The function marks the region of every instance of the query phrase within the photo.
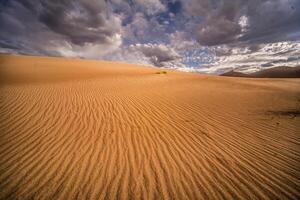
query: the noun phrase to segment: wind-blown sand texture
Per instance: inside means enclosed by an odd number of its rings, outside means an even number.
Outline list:
[[[8,56],[1,55],[0,60],[1,85],[0,118],[0,199],[93,199],[291,199],[300,199],[300,79],[256,79],[221,77],[186,73],[167,70],[167,74],[157,74],[161,69],[108,62],[102,62],[40,57]]]

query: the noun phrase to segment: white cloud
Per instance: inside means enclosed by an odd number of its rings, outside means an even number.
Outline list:
[[[173,33],[171,33],[169,38],[170,40],[170,45],[175,49],[179,51],[183,50],[184,51],[186,50],[197,49],[201,47],[198,42],[194,39],[188,38],[188,37],[185,32],[181,31],[177,31]]]
[[[241,16],[239,20],[239,24],[241,28],[241,32],[243,33],[247,32],[247,30],[249,27],[249,20],[247,16],[243,15],[244,16]]]
[[[134,0],[137,4],[138,5],[149,15],[153,15],[157,13],[162,12],[166,10],[165,6],[162,4],[160,0]]]
[[[211,73],[222,73],[226,71],[232,70],[241,71],[239,72],[249,73],[272,67],[281,66],[288,66],[292,67],[300,65],[300,42],[278,42],[276,43],[264,44],[260,44],[258,49],[252,50],[248,46],[244,47],[230,47],[225,45],[221,47],[217,47],[214,49],[216,54],[215,53],[216,62],[208,65],[204,65],[203,68],[199,69],[200,72]]]
[[[57,51],[63,56],[68,57],[76,57],[92,59],[99,59],[105,57],[106,55],[111,53],[115,51],[120,47],[122,43],[122,39],[120,34],[116,34],[112,37],[108,39],[111,41],[107,44],[95,43],[96,44],[91,43],[87,43],[83,45],[75,45],[70,43],[64,42],[66,43],[61,43],[53,48]]]

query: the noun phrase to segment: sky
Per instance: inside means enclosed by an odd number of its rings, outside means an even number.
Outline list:
[[[219,74],[232,70],[248,73],[276,66],[300,66],[300,0],[62,0],[58,1],[48,0],[0,0],[0,53],[71,57],[90,59],[109,60],[168,68],[172,68],[184,71]]]

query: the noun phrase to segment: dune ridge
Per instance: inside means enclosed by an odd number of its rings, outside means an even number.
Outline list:
[[[119,63],[22,56],[0,56],[0,179],[0,199],[239,199],[300,199],[300,120],[297,114],[275,114],[271,112],[300,110],[300,79],[251,79],[235,78],[229,79],[222,77],[185,73],[167,70],[167,74],[155,74],[160,69]]]

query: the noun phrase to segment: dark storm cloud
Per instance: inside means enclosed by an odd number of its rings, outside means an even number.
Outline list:
[[[247,32],[239,39],[242,41],[267,42],[280,41],[284,40],[295,39],[292,35],[297,32],[299,39],[300,23],[300,0],[269,0],[261,1],[255,0],[257,1],[249,1],[246,7],[246,14],[249,20],[249,26]]]
[[[171,62],[177,61],[177,60],[181,58],[181,56],[175,52],[172,48],[167,47],[166,45],[160,44],[136,44],[138,45],[134,45],[130,46],[129,50],[135,52],[133,51],[138,51],[142,53],[145,57],[149,59],[150,62],[156,66],[162,67],[167,65]]]
[[[69,45],[69,49],[73,49],[72,45],[79,46],[83,46],[87,44],[95,45],[96,44],[110,44],[115,42],[116,34],[120,32],[120,20],[115,15],[111,14],[104,0],[79,0],[75,1],[71,0],[52,1],[36,0],[14,0],[9,1],[1,1],[0,8],[0,25],[1,29],[0,38],[0,42],[9,41],[13,48],[3,45],[0,47],[11,49],[19,49],[20,54],[25,51],[29,54],[40,54],[53,55],[54,48],[65,45]],[[56,52],[55,55],[61,54]]]
[[[22,0],[21,3],[32,12],[32,13],[40,22],[46,26],[51,30],[56,33],[60,34],[67,37],[72,43],[76,44],[81,45],[85,43],[98,42],[102,42],[104,43],[109,41],[108,38],[112,36],[117,31],[116,29],[117,27],[112,26],[107,23],[109,17],[106,12],[106,3],[102,0],[80,0],[76,1],[68,0],[55,1],[27,0]]]
[[[50,39],[58,38],[58,36],[45,30],[45,26],[39,23],[30,10],[27,9],[24,5],[17,1],[2,1],[0,7],[0,44],[1,52],[5,52],[5,48],[9,52],[24,54],[45,55],[58,55],[58,53],[53,50],[48,49],[47,41]]]
[[[213,45],[228,43],[234,41],[237,35],[242,31],[240,26],[236,20],[238,15],[240,6],[238,0],[231,0],[226,3],[219,5],[216,9],[210,6],[211,10],[207,15],[204,20],[197,28],[196,32],[196,36],[198,40],[201,44],[208,45],[208,46]]]
[[[279,41],[289,39],[293,39],[292,33],[296,33],[296,37],[299,37],[300,25],[300,1],[296,0],[186,0],[185,3],[185,8],[188,15],[194,15],[202,17],[202,21],[195,27],[195,35],[201,44],[210,46],[238,42],[268,42]]]

